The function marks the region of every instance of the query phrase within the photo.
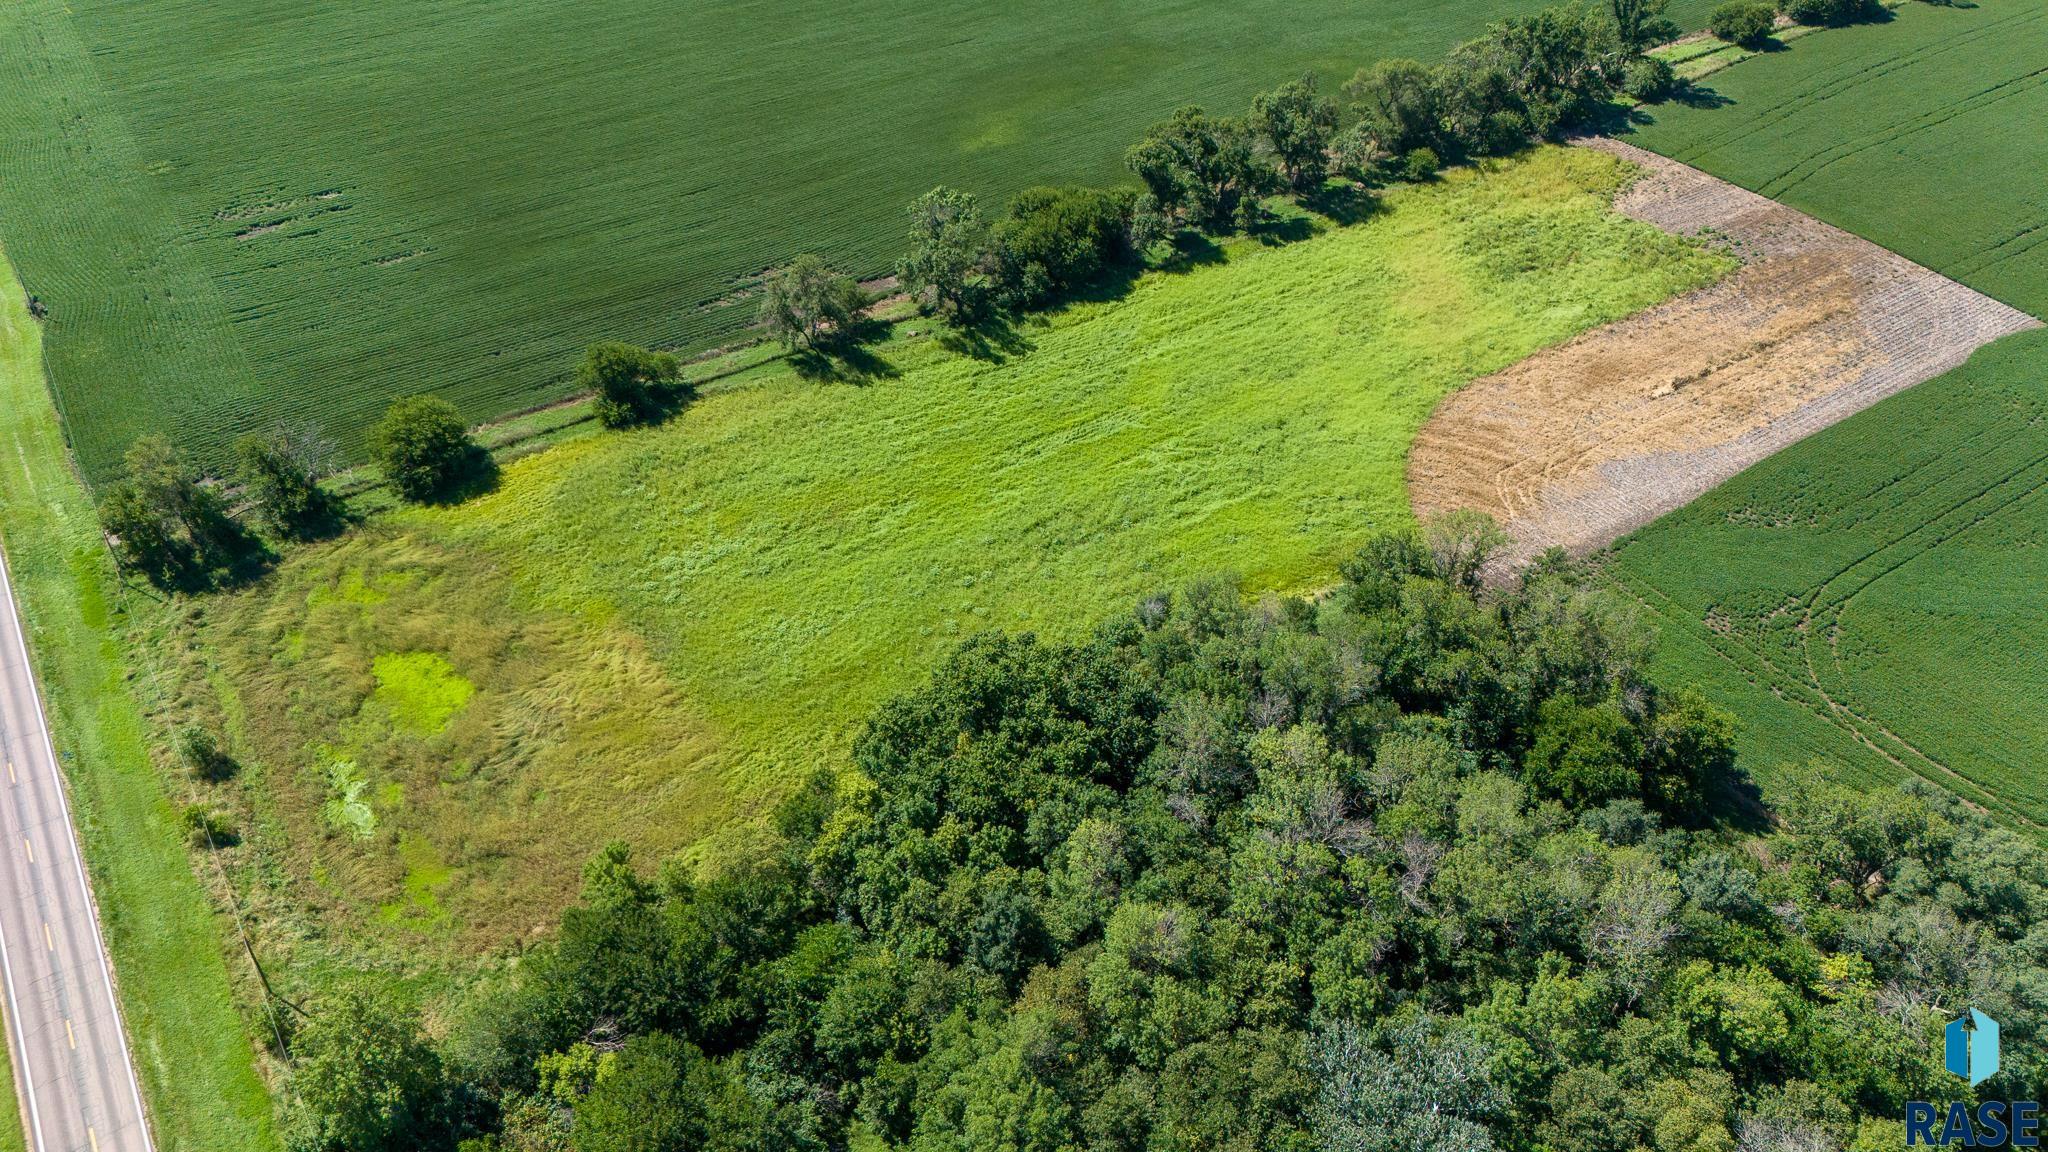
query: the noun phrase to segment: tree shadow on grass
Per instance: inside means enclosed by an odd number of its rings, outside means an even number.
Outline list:
[[[790,353],[788,360],[796,374],[807,381],[845,383],[863,385],[882,379],[892,379],[901,375],[901,371],[892,363],[865,347],[851,344],[837,347],[799,349]]]
[[[496,490],[501,477],[499,465],[486,449],[473,443],[465,453],[461,464],[454,470],[446,483],[419,503],[434,506],[453,506]]]
[[[1680,81],[1668,101],[1692,108],[1714,109],[1734,105],[1736,101],[1709,86],[1690,81]]]
[[[998,364],[1033,351],[1036,346],[1022,331],[1014,319],[1003,314],[991,314],[969,322],[952,324],[940,329],[935,338],[942,348],[979,361]]]
[[[1312,194],[1302,198],[1300,202],[1305,209],[1339,226],[1352,226],[1376,215],[1384,209],[1381,200],[1366,186],[1351,182],[1327,184]]]
[[[1300,215],[1282,217],[1268,217],[1254,224],[1245,231],[1264,247],[1278,247],[1310,239],[1315,233],[1314,223],[1309,217]]]
[[[863,317],[844,329],[833,333],[816,345],[792,350],[787,359],[800,377],[811,381],[865,384],[882,379],[892,379],[901,376],[901,369],[868,347],[886,339],[891,330],[890,322],[872,317]]]
[[[1152,270],[1170,274],[1180,274],[1205,266],[1223,263],[1226,259],[1223,249],[1210,236],[1190,231],[1176,233],[1170,240],[1171,252],[1164,258],[1153,265]]]

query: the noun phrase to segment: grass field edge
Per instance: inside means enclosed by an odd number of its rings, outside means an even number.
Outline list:
[[[215,913],[193,874],[172,809],[147,752],[141,706],[130,691],[112,616],[117,598],[112,570],[97,540],[96,518],[88,495],[65,451],[53,402],[41,372],[40,336],[11,265],[0,255],[0,429],[15,450],[0,469],[0,538],[4,536],[53,738],[65,767],[79,833],[113,961],[121,1006],[160,1148],[171,1150],[254,1152],[277,1148],[270,1096],[256,1072],[253,1051],[234,1001]]]

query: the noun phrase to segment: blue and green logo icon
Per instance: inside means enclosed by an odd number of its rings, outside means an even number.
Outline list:
[[[1945,1065],[1948,1071],[1967,1080],[1973,1087],[1996,1074],[1999,1068],[1999,1023],[1973,1007],[1966,1015],[1957,1018],[1946,1026]]]

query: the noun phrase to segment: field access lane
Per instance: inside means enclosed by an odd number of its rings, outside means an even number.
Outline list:
[[[48,734],[4,560],[0,555],[0,761],[0,926],[0,995],[6,1006],[7,1034],[29,1147],[36,1152],[150,1152],[151,1146],[106,955],[56,759]]]

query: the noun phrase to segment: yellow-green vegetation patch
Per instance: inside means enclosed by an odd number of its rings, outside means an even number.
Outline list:
[[[398,838],[397,853],[405,868],[402,899],[387,903],[378,909],[380,918],[386,924],[399,924],[418,929],[438,928],[446,922],[447,916],[438,894],[455,876],[431,841],[414,834]]]
[[[344,603],[368,606],[380,603],[388,598],[388,590],[370,586],[362,569],[346,569],[332,582],[317,585],[307,592],[306,601],[309,609],[332,603]]]
[[[374,525],[339,541],[298,551],[257,587],[211,599],[189,615],[190,650],[167,671],[194,703],[166,723],[214,723],[232,694],[230,734],[249,785],[239,796],[249,847],[271,865],[241,874],[248,905],[308,910],[264,918],[255,926],[259,948],[318,968],[321,953],[339,949],[346,959],[420,960],[422,943],[459,952],[509,943],[540,927],[575,890],[582,861],[594,845],[621,835],[659,855],[701,837],[732,811],[707,767],[719,742],[633,634],[517,605],[493,561]],[[400,934],[346,930],[315,946],[332,926],[404,928]],[[351,588],[376,589],[377,596],[332,594]]]
[[[372,669],[378,685],[371,699],[386,709],[393,723],[402,730],[421,736],[437,735],[474,694],[475,688],[444,656],[434,652],[384,653],[374,658]]]

